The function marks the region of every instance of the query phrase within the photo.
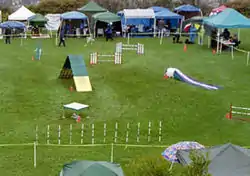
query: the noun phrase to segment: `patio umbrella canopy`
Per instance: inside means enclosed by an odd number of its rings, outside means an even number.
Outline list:
[[[84,6],[78,9],[78,11],[84,12],[95,13],[104,12],[108,11],[108,10],[100,6],[96,3],[92,1],[90,2]]]
[[[4,22],[0,24],[0,28],[7,28],[18,29],[22,29],[26,28],[25,24],[21,22],[15,21],[7,21],[5,22]]]

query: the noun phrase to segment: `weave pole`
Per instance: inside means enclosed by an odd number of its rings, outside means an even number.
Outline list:
[[[72,124],[70,124],[69,133],[69,143],[71,146],[72,142]]]
[[[118,132],[118,123],[116,121],[115,128],[115,132],[114,143],[118,143],[117,142],[118,133],[117,135]]]
[[[36,125],[35,134],[35,141],[37,145],[38,143],[39,138],[38,135],[38,125]]]
[[[33,160],[34,168],[38,167],[37,166],[37,146],[36,142],[34,142],[33,151]]]
[[[92,124],[92,138],[91,143],[94,144],[95,144],[95,126],[96,125]]]
[[[149,121],[148,126],[148,142],[152,141],[151,140],[151,121]]]
[[[131,124],[127,123],[126,130],[126,142],[125,140],[126,144],[129,142],[129,133],[130,125]]]
[[[162,121],[160,121],[159,124],[159,142],[163,141],[162,140]]]
[[[61,126],[59,124],[58,129],[58,143],[60,146],[61,142]]]
[[[50,125],[48,125],[47,128],[47,144],[50,144]]]
[[[81,127],[81,144],[83,144],[84,132],[84,124],[82,124]]]
[[[106,143],[106,130],[107,126],[105,122],[104,125],[104,132],[103,137],[104,135],[103,143]]]
[[[140,121],[137,125],[137,143],[141,142],[140,141]]]

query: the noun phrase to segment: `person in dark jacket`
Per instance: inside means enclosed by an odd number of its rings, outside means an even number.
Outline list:
[[[110,40],[109,39],[113,40],[112,33],[112,28],[110,24],[109,24],[106,30],[105,29],[106,37],[106,41]]]
[[[66,46],[65,41],[65,29],[63,25],[61,29],[60,28],[60,32],[59,36],[60,34],[59,39],[60,37],[59,47],[60,47],[62,43],[64,47]]]
[[[11,29],[10,28],[6,28],[5,31],[5,42],[6,44],[10,44],[12,42],[10,41],[11,35]]]

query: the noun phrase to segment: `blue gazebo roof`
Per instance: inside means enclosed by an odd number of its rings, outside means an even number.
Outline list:
[[[155,17],[158,19],[162,18],[167,19],[181,19],[184,17],[180,15],[175,13],[168,10],[163,10],[165,11],[160,11],[156,13],[155,12]]]
[[[174,9],[174,11],[181,12],[200,12],[200,8],[198,8],[194,6],[188,4],[186,5],[182,5]]]
[[[88,18],[86,15],[80,12],[74,11],[70,11],[72,12],[68,12],[61,14],[61,19],[66,20],[83,20]]]
[[[154,10],[155,13],[158,12],[162,11],[169,10],[168,8],[157,6],[151,6],[153,7],[149,7]]]

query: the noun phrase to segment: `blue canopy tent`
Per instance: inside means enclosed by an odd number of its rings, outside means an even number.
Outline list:
[[[74,25],[78,27],[78,31],[80,29],[82,30],[84,28],[88,28],[86,27],[90,28],[89,24],[89,20],[87,16],[84,14],[80,12],[74,11],[70,11],[72,12],[68,12],[61,14],[62,15],[60,17],[61,21],[60,29],[63,22],[66,22],[66,24],[65,28],[66,26],[66,31],[67,31],[71,30],[69,28],[69,23],[67,23],[68,22],[70,22],[75,21]],[[89,30],[90,32],[90,29]]]
[[[231,8],[228,8],[226,9],[220,13],[218,15],[209,17],[204,19],[204,24],[208,25],[214,28],[220,29],[224,29],[226,28],[231,29],[250,28],[250,19],[246,17],[237,11]],[[217,53],[219,49],[219,42],[217,42]],[[217,36],[221,35],[220,34],[220,31],[218,30]],[[239,36],[239,33],[238,34]]]
[[[121,17],[122,26],[123,30],[129,25],[139,26],[140,29],[137,30],[142,33],[143,32],[147,31],[147,28],[151,33],[152,31],[155,36],[156,24],[155,14],[153,10],[154,9],[125,9],[123,10],[123,14],[120,12],[118,12],[118,15],[122,16]],[[150,30],[151,28],[151,31]]]
[[[148,9],[153,9],[155,13],[162,11],[169,10],[168,8],[157,6],[153,6]]]
[[[160,11],[156,13],[155,14],[155,18],[158,19],[170,20],[170,21],[172,28],[178,28],[178,25],[181,24],[184,18],[184,17],[178,14],[172,12],[168,10],[163,10],[165,11]]]
[[[6,21],[0,24],[0,28],[5,28],[20,29],[25,29],[26,27],[24,23],[17,21]]]
[[[182,5],[174,9],[174,12],[179,14],[185,17],[185,19],[188,19],[194,16],[203,16],[201,9],[191,5],[187,4],[186,5]]]

